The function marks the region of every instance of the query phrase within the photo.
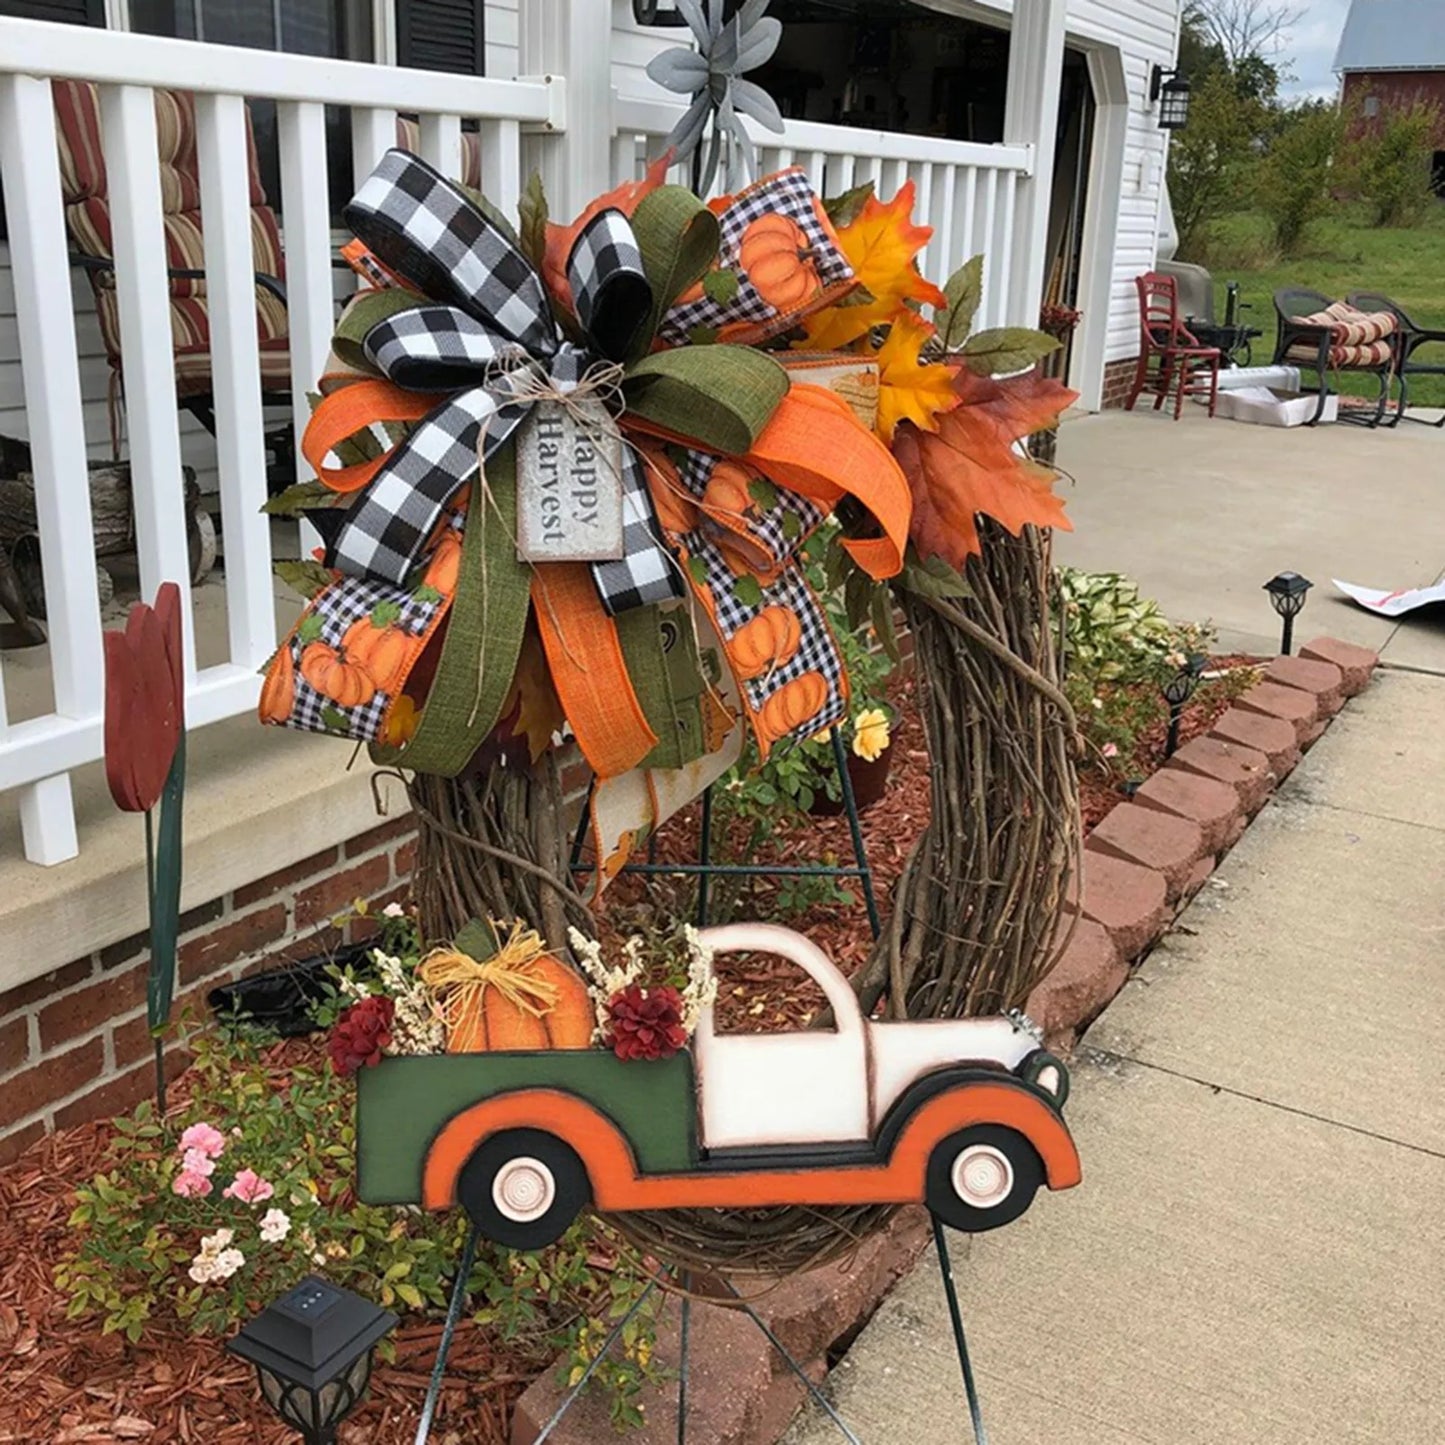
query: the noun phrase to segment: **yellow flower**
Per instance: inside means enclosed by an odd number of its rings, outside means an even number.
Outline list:
[[[869,762],[875,761],[890,744],[891,739],[888,715],[879,708],[862,710],[854,719],[852,747],[854,753]]]

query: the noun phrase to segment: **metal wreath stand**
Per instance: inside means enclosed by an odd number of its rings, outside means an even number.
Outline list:
[[[832,745],[856,859],[853,866],[806,864],[757,867],[712,862],[710,794],[704,793],[697,863],[628,863],[628,872],[694,875],[699,879],[698,924],[706,924],[711,877],[754,874],[858,877],[876,947],[853,983],[866,1013],[885,998],[894,1018],[960,1016],[1017,1008],[1066,946],[1071,929],[1062,925],[1068,880],[1076,871],[1080,845],[1073,714],[1058,684],[1056,647],[1049,609],[1048,535],[1028,526],[1017,539],[980,516],[983,556],[970,558],[964,573],[968,596],[939,599],[901,590],[896,594],[915,640],[920,705],[931,762],[931,817],[899,876],[887,933],[882,928],[846,758],[836,729]],[[423,864],[430,824],[432,848],[465,843],[500,862],[523,863],[541,913],[577,908],[580,898],[555,875],[580,871],[582,829],[567,845],[550,821],[531,833],[532,856],[459,832],[437,817],[437,780],[415,778],[408,784],[421,824]],[[649,1281],[532,1442],[543,1445],[578,1400],[600,1363],[655,1290],[678,1292],[681,1309],[677,1441],[686,1442],[693,1266],[674,1262]],[[944,1226],[933,1216],[933,1237],[976,1445],[988,1445]],[[427,1444],[480,1235],[474,1224],[465,1241],[415,1443]],[[859,1439],[753,1306],[719,1272],[718,1281],[733,1298],[718,1305],[747,1314],[848,1442]],[[876,1206],[838,1223],[839,1240],[818,1250],[812,1263],[832,1256],[891,1217],[894,1206]],[[518,818],[516,793],[493,797],[492,779],[483,793],[469,792],[471,815],[497,823]],[[555,774],[542,781],[539,797],[561,803]],[[517,769],[505,787],[518,787]]]

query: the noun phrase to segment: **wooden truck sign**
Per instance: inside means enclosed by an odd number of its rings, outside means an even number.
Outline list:
[[[460,1202],[486,1237],[516,1249],[537,1249],[556,1240],[588,1204],[603,1212],[694,1207],[924,1203],[945,1224],[971,1233],[995,1228],[1023,1215],[1041,1184],[1058,1191],[1080,1182],[1079,1157],[1062,1116],[1068,1073],[1020,1016],[901,1023],[864,1019],[848,981],[815,945],[785,927],[741,923],[704,932],[713,953],[758,952],[783,956],[802,967],[824,990],[836,1027],[771,1034],[717,1033],[711,1006],[701,1016],[691,1048],[666,1059],[624,1062],[603,1049],[479,1053],[387,1058],[358,1078],[358,1187],[363,1200],[441,1209]]]

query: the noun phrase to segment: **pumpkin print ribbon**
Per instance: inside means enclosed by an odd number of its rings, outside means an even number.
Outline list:
[[[611,372],[637,349],[654,299],[631,223],[618,210],[602,209],[577,235],[566,264],[584,344],[563,339],[538,272],[482,208],[415,154],[390,149],[346,208],[346,222],[389,275],[403,283],[360,299],[351,322],[364,327],[356,360],[386,380],[368,392],[369,421],[415,421],[411,435],[380,457],[341,468],[326,466],[335,443],[354,433],[358,398],[350,385],[321,400],[302,446],[322,481],[340,492],[359,492],[332,537],[326,561],[345,575],[400,584],[417,564],[447,505],[483,464],[514,436],[536,400],[588,388],[599,372]],[[612,612],[681,595],[681,584],[657,534],[644,479],[630,449],[622,448],[623,557],[591,564],[602,605]],[[444,397],[423,411],[417,393]]]

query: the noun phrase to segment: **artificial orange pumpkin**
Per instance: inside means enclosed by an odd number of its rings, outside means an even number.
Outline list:
[[[721,460],[714,465],[703,495],[703,506],[708,512],[740,517],[747,513],[754,503],[749,487],[754,475],[736,462]]]
[[[797,616],[789,608],[775,605],[765,608],[735,633],[728,644],[728,653],[739,674],[746,678],[756,677],[789,660],[796,652],[801,640],[801,628]]]
[[[584,981],[574,969],[550,955],[542,954],[517,968],[515,972],[550,986],[555,992],[555,1001],[538,1016],[511,999],[496,985],[484,985],[469,992],[448,1033],[447,1048],[449,1053],[491,1051],[584,1049],[590,1046],[594,1027],[594,1009]]]
[[[797,224],[785,215],[770,213],[751,222],[744,233],[739,250],[739,259],[749,281],[766,303],[781,311],[791,310],[810,300],[819,290],[820,284],[813,255],[805,234]]]
[[[461,545],[454,530],[448,530],[441,538],[431,558],[423,578],[423,585],[430,587],[446,596],[451,596],[456,588],[460,569]]]
[[[801,727],[818,714],[828,699],[828,685],[822,674],[815,671],[803,674],[783,685],[764,702],[759,714],[759,723],[762,731],[772,738],[782,737]]]
[[[399,629],[392,626],[378,626],[367,616],[352,624],[344,636],[342,646],[347,662],[362,667],[378,689],[388,693],[396,691],[408,660],[411,639]]]
[[[273,659],[262,687],[258,709],[260,720],[264,723],[285,723],[292,713],[295,694],[295,669],[290,641],[287,641],[279,650]]]
[[[364,706],[372,700],[377,689],[367,670],[325,643],[317,642],[308,645],[301,654],[300,669],[303,678],[321,694],[342,707],[351,708]]]

